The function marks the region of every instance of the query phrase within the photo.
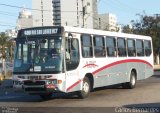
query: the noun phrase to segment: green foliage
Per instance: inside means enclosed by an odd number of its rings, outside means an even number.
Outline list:
[[[126,26],[123,26],[123,32],[126,33],[133,33],[133,32],[132,28],[128,25],[124,25]]]
[[[12,42],[8,42],[7,39],[8,38],[4,33],[0,33],[0,52],[2,55],[1,54],[0,58],[2,58],[6,59],[8,53],[9,56],[9,53],[11,57],[10,50],[12,46]]]
[[[151,36],[153,40],[154,53],[157,54],[158,52],[159,47],[160,49],[160,15],[158,14],[152,16],[148,16],[144,14],[138,14],[139,18],[140,19],[135,21],[135,20],[130,21],[132,22],[132,29],[128,28],[130,27],[126,28],[128,27],[126,26],[123,27],[123,32],[136,34],[141,35]]]

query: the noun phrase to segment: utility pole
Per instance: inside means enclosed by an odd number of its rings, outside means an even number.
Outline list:
[[[79,0],[77,0],[77,26],[79,26]]]
[[[90,6],[90,3],[88,2],[84,3],[84,0],[80,0],[82,1],[82,12],[81,10],[82,14],[82,17],[83,23],[82,27],[84,28],[86,19],[85,16],[87,14],[89,14],[87,11],[88,6]],[[85,4],[85,5],[84,6],[84,4]]]
[[[83,23],[82,27],[84,28],[85,18],[85,11],[84,0],[82,0],[82,17]]]
[[[43,17],[44,16],[43,13],[43,0],[41,0],[41,14],[42,12],[41,17],[42,15],[42,21],[41,19],[42,23],[42,26],[44,26],[43,23],[44,22]]]

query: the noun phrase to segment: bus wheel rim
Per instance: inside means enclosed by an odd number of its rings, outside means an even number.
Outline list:
[[[135,76],[132,76],[131,83],[133,85],[135,85],[136,79],[135,81]]]
[[[87,93],[88,91],[89,93],[89,85],[86,81],[83,85],[83,91]]]

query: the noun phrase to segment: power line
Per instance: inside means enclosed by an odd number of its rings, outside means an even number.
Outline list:
[[[122,7],[122,2],[120,6],[120,1],[118,4],[118,1],[112,0],[108,1],[108,2],[105,0],[102,1],[109,6],[109,5],[113,7],[113,8],[118,10],[119,11],[123,13],[132,13],[134,11],[130,10],[132,9],[126,6],[127,7],[123,7],[124,5]],[[127,8],[127,9],[126,10],[126,8]]]
[[[16,16],[14,15],[18,13],[13,13],[5,11],[0,10],[0,13],[7,14],[14,16]]]
[[[1,23],[4,24],[11,24],[12,26],[13,22],[12,23],[5,21],[1,21],[0,19],[0,25]]]
[[[17,6],[13,5],[11,5],[0,3],[1,6],[3,6],[15,8],[23,9],[24,7]],[[30,10],[43,11],[39,9],[26,8],[24,8]],[[50,13],[50,10],[42,10],[45,11],[49,11]]]
[[[4,13],[0,11],[0,15],[4,15],[13,17],[17,17],[18,16],[7,14],[8,13]]]
[[[120,6],[123,5],[123,7],[122,8],[125,10],[126,7],[129,11],[132,11],[136,9],[124,3],[125,3],[118,0],[111,0],[114,1],[116,3],[117,2],[118,5],[120,5]],[[120,5],[120,4],[122,4]]]
[[[37,9],[29,8],[25,7],[27,8],[24,7],[12,5],[0,3],[1,6],[11,7],[14,8],[23,9],[24,8],[25,9],[39,11],[46,11],[51,12],[51,10],[45,10]],[[60,11],[63,12],[72,12],[70,13],[74,12],[78,12],[76,11]],[[9,11],[8,13],[10,13]],[[81,12],[81,11],[80,10],[80,12]]]
[[[11,7],[14,8],[22,9],[25,7],[23,7],[12,5],[0,3],[1,6]],[[10,16],[14,16],[10,14],[9,13],[9,12],[1,12],[1,14]],[[25,9],[39,11],[43,11],[39,9],[26,8]],[[15,26],[4,24],[0,24],[0,26],[6,26],[15,27]],[[73,13],[74,12],[78,12],[76,11],[60,11],[63,12],[69,12]],[[109,23],[108,23],[104,21],[100,21],[104,23],[105,23],[109,26],[110,26]],[[42,10],[45,11],[49,11],[50,13],[50,10]],[[98,2],[99,4],[101,0],[99,0]],[[97,18],[93,17],[93,18],[97,20]],[[78,11],[81,12],[83,11]],[[90,16],[91,16],[91,15],[90,14]]]
[[[15,27],[15,26],[4,24],[0,24],[0,26],[6,26],[11,27]]]

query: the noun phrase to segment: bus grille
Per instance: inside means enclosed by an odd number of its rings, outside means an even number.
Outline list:
[[[24,81],[24,85],[45,85],[45,81],[34,81],[36,82],[30,81]]]
[[[46,91],[46,89],[44,88],[25,88],[25,91]]]

